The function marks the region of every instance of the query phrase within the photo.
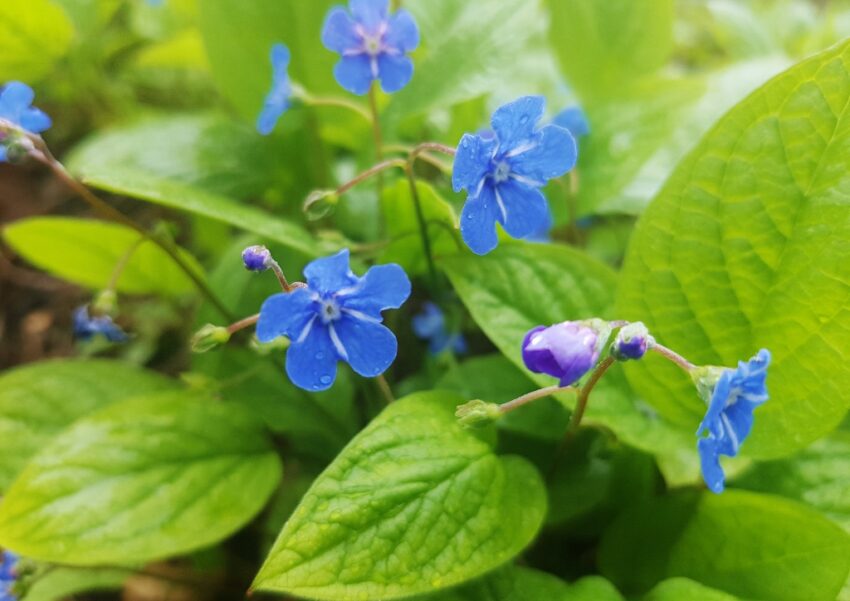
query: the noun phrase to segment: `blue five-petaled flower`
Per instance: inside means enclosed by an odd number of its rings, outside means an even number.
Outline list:
[[[48,129],[52,124],[50,117],[42,111],[31,106],[34,96],[33,90],[24,83],[14,81],[6,84],[0,92],[0,119],[7,121],[33,134],[38,134]],[[0,162],[7,161],[7,151],[0,138]]]
[[[431,302],[425,302],[421,312],[415,315],[412,320],[412,327],[416,336],[429,342],[429,350],[432,354],[437,355],[448,349],[458,354],[464,354],[467,349],[466,341],[462,334],[449,332],[447,327],[444,313],[437,305]]]
[[[707,431],[709,436],[698,439],[698,448],[703,476],[708,488],[717,494],[724,490],[725,476],[719,461],[719,455],[737,456],[741,445],[749,434],[753,424],[755,408],[768,400],[766,378],[771,356],[768,350],[763,349],[747,362],[739,362],[737,369],[726,369],[722,371],[713,389],[706,414],[697,431],[697,436],[703,436]]]
[[[456,192],[466,189],[468,196],[462,212],[460,228],[463,239],[472,251],[480,255],[488,253],[498,245],[495,223],[500,223],[508,234],[516,238],[524,238],[545,228],[551,219],[547,202],[540,189],[548,180],[566,174],[575,164],[577,156],[576,143],[569,131],[556,125],[548,125],[538,129],[536,125],[543,115],[545,103],[543,97],[523,97],[498,109],[493,115],[491,123],[494,137],[465,134],[458,147],[453,169],[453,187]]]
[[[333,8],[326,18],[322,33],[322,42],[328,49],[340,54],[341,58],[334,68],[335,79],[345,89],[357,95],[367,94],[374,80],[379,80],[384,91],[390,93],[400,90],[411,80],[413,73],[413,63],[406,55],[419,46],[419,30],[413,16],[403,8],[389,15],[389,0],[349,0],[350,15],[343,7]]]
[[[292,87],[288,72],[291,55],[287,46],[281,43],[277,43],[272,46],[270,57],[272,65],[272,86],[265,99],[263,108],[257,120],[256,127],[259,133],[266,135],[271,133],[280,117],[289,107],[292,94]]]
[[[14,601],[18,598],[12,593],[12,588],[17,578],[16,568],[19,561],[18,556],[9,551],[0,551],[0,601]]]
[[[365,377],[375,377],[384,372],[397,356],[397,341],[393,333],[382,324],[382,311],[400,307],[411,293],[410,280],[402,268],[395,264],[372,266],[362,278],[355,275],[349,267],[349,251],[345,249],[335,255],[313,261],[303,270],[308,286],[269,297],[261,307],[256,333],[261,342],[269,342],[281,336],[287,336],[291,341],[286,358],[286,371],[293,384],[310,391],[325,390],[332,386],[335,379],[338,361],[345,361],[359,374]]]
[[[98,336],[102,336],[112,343],[122,343],[129,340],[129,336],[107,315],[92,316],[90,313],[88,306],[84,305],[77,308],[73,314],[73,330],[74,336],[77,340],[86,341]]]

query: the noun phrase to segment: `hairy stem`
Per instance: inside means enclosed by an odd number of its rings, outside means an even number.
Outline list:
[[[233,323],[226,328],[229,334],[233,334],[237,332],[247,328],[257,323],[259,319],[259,313],[251,316],[247,317]]]
[[[109,282],[107,283],[106,290],[115,291],[117,287],[118,280],[135,252],[139,247],[148,238],[145,236],[140,236],[125,252],[116,264],[111,275]]]
[[[375,152],[375,159],[379,162],[383,161],[383,136],[381,127],[377,102],[377,85],[374,81],[369,91],[369,103],[370,107],[372,124]],[[377,184],[377,193],[379,201],[382,197],[383,191],[383,175],[378,171]]]
[[[555,386],[551,386],[536,390],[499,405],[500,413],[505,414],[527,404],[539,399],[564,391],[577,391],[574,387],[569,386],[565,387]]]
[[[437,272],[434,261],[432,246],[428,232],[428,228],[421,202],[413,171],[413,162],[409,160],[405,169],[414,206],[424,252],[432,285],[436,291],[439,284]]]
[[[689,373],[693,370],[695,366],[685,358],[674,351],[662,345],[655,343],[649,348],[653,351],[669,360],[678,366],[686,372]]]
[[[611,366],[615,362],[615,358],[609,356],[599,363],[584,386],[581,388],[569,426],[569,433],[575,432],[579,426],[587,407],[590,393],[605,373]]]

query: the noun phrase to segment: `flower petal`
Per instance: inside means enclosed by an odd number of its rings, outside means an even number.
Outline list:
[[[354,286],[360,281],[350,269],[349,249],[343,249],[335,255],[314,260],[305,267],[304,274],[310,288],[321,293],[335,293],[340,290]]]
[[[287,336],[294,342],[304,335],[304,330],[317,314],[312,294],[308,289],[301,288],[288,293],[277,294],[266,299],[261,308],[255,334],[261,342],[270,342],[281,336]]]
[[[286,372],[293,384],[308,391],[319,391],[329,389],[333,384],[336,376],[338,357],[327,327],[317,320],[315,326],[302,341],[294,343],[288,348],[286,356]]]
[[[6,147],[2,145],[0,145],[0,163],[9,161],[8,160],[8,155]]]
[[[414,66],[412,60],[406,56],[391,55],[386,53],[383,53],[378,56],[378,71],[382,89],[387,93],[393,93],[398,91],[405,87],[410,81],[413,75]]]
[[[0,93],[0,111],[10,111],[18,113],[29,106],[34,101],[34,92],[31,87],[23,83],[16,81],[12,81],[5,85]]]
[[[396,264],[386,264],[371,267],[355,286],[348,290],[341,290],[338,297],[342,302],[344,311],[358,311],[380,319],[380,311],[398,308],[407,300],[411,292],[411,283],[403,268]]]
[[[512,171],[532,181],[545,182],[551,179],[562,176],[574,167],[577,159],[577,148],[575,140],[569,131],[559,126],[549,125],[540,130],[538,142],[528,150],[511,158],[511,167]]]
[[[285,77],[291,59],[291,55],[290,51],[286,45],[281,43],[277,43],[272,46],[270,57],[276,81],[281,74]]]
[[[724,370],[718,379],[712,394],[711,400],[706,413],[697,431],[697,435],[699,436],[708,431],[717,436],[723,435],[719,422],[720,415],[725,407],[731,388],[730,389],[731,374],[734,370]]]
[[[492,127],[495,132],[500,144],[500,152],[508,151],[534,135],[536,124],[543,115],[546,100],[541,96],[526,96],[500,107],[493,115],[491,122]]]
[[[438,306],[431,302],[425,302],[421,312],[413,316],[411,322],[413,330],[417,337],[424,339],[430,338],[439,334],[445,328],[443,312]]]
[[[404,9],[400,9],[389,19],[388,30],[384,39],[387,45],[402,52],[410,52],[414,50],[418,47],[420,41],[419,28],[414,18],[410,12]]]
[[[263,135],[267,135],[272,132],[282,114],[288,109],[289,105],[288,101],[281,101],[280,96],[273,91],[267,96],[262,110],[257,119],[256,126],[257,131]]]
[[[349,5],[350,9],[355,21],[361,24],[370,32],[376,31],[381,22],[387,19],[389,4],[389,0],[350,0]]]
[[[355,24],[345,9],[337,7],[330,11],[325,20],[322,31],[321,38],[323,45],[330,50],[337,52],[341,54],[347,50],[351,50],[362,46],[362,39],[357,34],[355,30]]]
[[[590,133],[590,126],[583,110],[578,105],[564,110],[554,117],[553,123],[568,130],[575,138],[586,135]]]
[[[477,135],[465,134],[458,145],[453,165],[452,182],[454,191],[459,192],[465,188],[473,198],[477,195],[480,183],[488,172],[492,155],[497,143],[494,138],[487,138]]]
[[[724,491],[725,475],[719,461],[719,456],[716,441],[710,438],[704,438],[699,440],[697,446],[700,459],[703,478],[706,484],[711,491],[718,494]]]
[[[30,132],[38,134],[50,128],[52,124],[52,121],[48,115],[39,109],[35,108],[30,108],[23,111],[20,117],[20,126]]]
[[[475,198],[470,197],[464,205],[461,216],[460,228],[463,240],[472,251],[479,255],[485,255],[497,246],[498,242],[495,226],[498,211],[492,185],[484,185],[480,194]]]
[[[335,79],[341,87],[350,92],[357,95],[363,95],[367,94],[375,77],[372,66],[372,62],[369,56],[364,54],[355,56],[345,56],[335,65],[334,72]]]
[[[515,181],[509,180],[495,187],[496,200],[499,204],[500,210],[497,218],[503,226],[506,232],[514,238],[523,238],[539,231],[547,227],[550,221],[550,214],[547,201],[540,191]]]
[[[337,336],[341,347],[346,355],[340,357],[349,363],[354,371],[365,377],[374,377],[382,373],[391,365],[397,354],[397,341],[395,335],[382,324],[367,320],[358,319],[344,314],[340,319],[330,324]]]

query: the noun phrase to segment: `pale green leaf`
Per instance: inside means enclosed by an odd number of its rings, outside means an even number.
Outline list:
[[[143,562],[185,553],[220,541],[247,523],[262,508],[279,481],[282,465],[260,423],[235,405],[223,404],[211,398],[170,392],[123,401],[79,421],[47,445],[26,467],[0,503],[0,544],[32,559],[81,566]]]
[[[192,281],[159,246],[148,240],[139,243],[141,235],[129,227],[107,222],[66,217],[50,216],[23,219],[5,226],[2,231],[4,241],[18,254],[32,264],[49,273],[93,290],[103,289],[109,284],[117,265],[132,251],[117,280],[116,291],[132,294],[152,294],[181,295],[194,290]],[[203,273],[197,262],[187,253],[180,250],[183,260],[199,274]]]
[[[764,86],[726,115],[676,170],[638,224],[627,255],[618,296],[619,317],[644,321],[659,341],[699,364],[734,365],[765,346],[774,354],[768,378],[771,400],[757,410],[754,430],[742,451],[756,457],[773,457],[794,452],[833,429],[850,407],[850,375],[847,333],[850,328],[850,248],[845,241],[850,237],[850,174],[850,76],[847,69],[850,47],[845,43],[797,65]],[[634,387],[666,418],[695,430],[706,409],[686,375],[666,362],[654,359],[633,364],[627,372]]]
[[[77,419],[119,400],[173,388],[175,384],[154,372],[144,370],[122,362],[103,360],[57,360],[28,365],[11,370],[0,376],[0,491],[5,490],[31,457]]]
[[[87,593],[120,590],[126,580],[132,576],[132,572],[120,569],[85,569],[51,566],[43,575],[37,576],[27,590],[21,601],[58,601],[71,598],[81,593]]]
[[[445,392],[419,393],[393,403],[350,443],[314,483],[282,531],[256,579],[255,588],[317,599],[340,601],[378,598],[393,599],[449,587],[481,575],[507,561],[529,544],[543,521],[546,503],[542,480],[533,467],[518,457],[497,457],[488,445],[458,425],[452,410],[465,399]]]
[[[692,580],[685,578],[671,578],[660,583],[644,596],[640,601],[742,601],[742,599],[724,592],[712,589]]]
[[[50,73],[54,63],[68,52],[74,33],[73,25],[64,10],[57,4],[48,0],[4,0],[0,16],[0,82],[19,80],[32,84]]]

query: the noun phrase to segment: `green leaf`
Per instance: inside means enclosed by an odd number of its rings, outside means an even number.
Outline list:
[[[393,599],[453,586],[491,570],[518,554],[534,537],[545,515],[545,492],[539,474],[519,457],[497,457],[488,445],[460,427],[453,415],[454,407],[465,399],[444,392],[418,393],[392,404],[348,445],[315,482],[282,531],[253,585],[258,589],[336,601],[372,598]]]
[[[90,174],[103,174],[130,169],[155,180],[174,180],[221,195],[248,198],[264,193],[273,183],[274,174],[279,166],[276,150],[278,146],[275,139],[259,136],[251,127],[214,114],[181,114],[149,118],[96,133],[74,149],[65,162],[69,169],[83,178]]]
[[[0,81],[19,80],[33,84],[50,73],[55,62],[68,52],[74,34],[73,25],[63,9],[55,3],[48,0],[4,0],[2,12],[0,12]]]
[[[191,292],[194,288],[191,280],[160,247],[149,241],[138,243],[141,234],[126,226],[94,220],[50,216],[19,220],[3,228],[3,238],[10,247],[29,262],[49,273],[79,285],[95,290],[102,289],[108,285],[117,266],[132,248],[138,244],[121,272],[116,285],[117,291],[132,294],[151,294],[156,293],[175,296]],[[182,258],[199,274],[203,273],[197,262],[187,253],[181,250]]]
[[[550,38],[567,79],[583,99],[596,98],[618,92],[632,80],[656,70],[666,62],[673,49],[674,0],[655,0],[651,2],[637,3],[630,0],[571,0],[567,2],[560,0],[547,0],[550,13]]]
[[[741,598],[710,588],[687,578],[673,578],[663,581],[656,586],[640,601],[737,601]]]
[[[81,593],[85,593],[120,590],[125,581],[133,575],[131,571],[119,569],[86,569],[52,566],[43,576],[39,576],[27,590],[21,601],[57,601],[74,597]]]
[[[121,168],[115,166],[103,171],[87,172],[84,177],[85,183],[94,187],[182,211],[198,215],[248,231],[264,237],[310,256],[317,256],[320,250],[308,232],[296,224],[269,214],[259,209],[239,203],[229,198],[178,182],[154,177],[147,173],[130,168]]]
[[[781,495],[809,505],[832,519],[850,533],[850,458],[850,432],[838,431],[828,438],[820,440],[792,457],[757,464],[734,480],[734,486],[756,491]]]
[[[678,168],[642,218],[633,236],[620,282],[618,301],[620,318],[644,321],[658,340],[699,364],[734,365],[764,347],[774,353],[768,383],[772,399],[756,411],[756,426],[743,451],[754,457],[776,457],[801,448],[833,429],[850,407],[850,350],[845,341],[850,325],[850,250],[844,242],[850,235],[847,195],[850,191],[850,116],[850,77],[847,70],[850,46],[843,44],[803,62],[771,81],[728,113]],[[695,429],[706,409],[686,375],[665,361],[654,359],[633,364],[627,372],[632,385],[666,418]]]
[[[536,326],[592,317],[613,318],[613,293],[616,276],[610,268],[570,248],[555,245],[512,243],[502,245],[495,251],[483,257],[459,256],[445,259],[441,263],[460,297],[477,323],[499,350],[521,369],[525,370],[521,354],[521,343],[527,331]],[[693,449],[695,444],[692,432],[673,428],[635,400],[618,369],[611,369],[594,392],[585,417],[586,423],[598,423],[611,428],[625,441],[638,448],[653,451],[670,451],[688,448]],[[542,374],[528,374],[540,387],[553,385],[553,379]],[[574,402],[574,395],[564,395],[568,403]]]
[[[520,0],[479,0],[473,3],[453,0],[412,0],[405,3],[405,7],[413,13],[420,28],[424,49],[414,56],[415,68],[414,77],[408,86],[394,95],[386,113],[387,120],[394,121],[402,116],[422,113],[474,98],[504,84],[517,69],[514,65],[516,56],[521,55],[541,18],[537,3]]]
[[[694,491],[685,491],[638,505],[621,515],[608,529],[602,539],[599,551],[599,570],[625,592],[642,593],[666,577],[687,577],[714,588],[747,598],[777,601],[832,601],[843,584],[850,567],[850,537],[821,515],[801,505],[780,498],[739,491],[728,491],[721,495]]]
[[[421,274],[427,272],[427,264],[422,245],[419,222],[407,179],[399,179],[394,185],[386,187],[382,200],[384,220],[386,224],[386,235],[391,241],[382,254],[379,263],[393,262],[399,263],[409,274]],[[417,181],[417,188],[424,218],[431,243],[432,253],[436,255],[450,254],[457,250],[459,240],[455,238],[457,219],[451,206],[428,183]]]
[[[153,372],[140,369],[123,362],[103,360],[55,360],[20,367],[9,371],[0,376],[0,491],[5,490],[31,457],[74,421],[96,410],[129,397],[167,390],[175,386],[173,382]]]
[[[247,3],[237,0],[200,0],[200,23],[214,77],[225,98],[237,108],[241,115],[253,123],[262,108],[264,98],[271,86],[272,69],[269,55],[273,43],[282,42],[289,47],[292,57],[289,73],[293,79],[314,94],[342,91],[333,79],[333,66],[340,57],[322,46],[320,35],[325,15],[334,4],[334,0],[257,0]]]
[[[73,22],[79,34],[87,37],[91,35],[108,22],[120,7],[121,0],[55,0],[56,3],[63,7]]]
[[[236,406],[182,393],[164,393],[123,401],[81,420],[52,441],[28,465],[0,503],[0,544],[32,559],[82,566],[144,562],[185,553],[224,539],[248,522],[263,506],[280,479],[281,463],[260,423]]]

